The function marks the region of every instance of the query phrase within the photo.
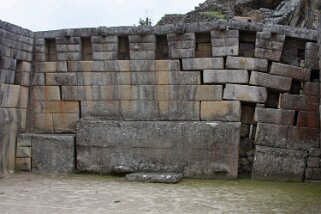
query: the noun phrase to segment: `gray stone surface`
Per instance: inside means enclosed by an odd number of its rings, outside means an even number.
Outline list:
[[[252,173],[252,179],[257,180],[268,180],[291,181],[296,181],[300,182],[304,180],[305,165],[307,154],[307,152],[303,151],[290,150],[260,146],[256,146],[255,156],[254,161]]]
[[[307,168],[306,171],[305,176],[306,180],[319,181],[321,181],[321,168]]]
[[[273,75],[272,75],[265,73],[252,71],[249,84],[252,85],[260,86],[268,88],[274,90],[279,91],[286,92],[290,91],[291,88],[292,78],[288,77]]]
[[[271,71],[270,73],[272,74],[289,77],[292,77],[293,79],[305,81],[309,81],[311,76],[311,70],[309,69],[293,66],[279,63],[272,63]]]
[[[320,144],[319,145],[320,137],[320,133],[319,129],[303,128],[291,126],[270,124],[264,123],[258,123],[257,128],[255,139],[255,144],[258,145],[273,147],[288,149],[297,150],[304,150],[308,151],[310,147],[311,148],[318,148]]]
[[[230,69],[237,69],[254,70],[266,72],[268,69],[268,60],[266,59],[251,58],[245,57],[234,57],[228,56],[226,60],[226,67]]]
[[[175,184],[181,181],[183,178],[182,174],[178,173],[132,173],[126,175],[127,180],[133,182],[138,182],[157,183],[170,183]]]
[[[199,177],[206,178],[236,178],[238,169],[238,151],[240,135],[240,123],[204,122],[158,122],[150,122],[135,121],[131,122],[99,120],[99,119],[88,118],[79,120],[77,128],[77,169],[81,171],[86,171],[104,173],[120,172],[123,173],[140,172],[144,171],[151,172],[169,172],[182,173],[184,177],[188,177],[195,178]]]
[[[216,84],[235,83],[244,84],[248,84],[249,80],[249,75],[247,70],[204,70],[203,77],[204,83],[207,84],[212,83]]]
[[[32,140],[32,170],[35,172],[73,172],[75,169],[75,135],[33,135]]]
[[[255,122],[268,123],[272,124],[289,125],[293,125],[294,123],[295,111],[291,110],[286,110],[267,108],[262,108],[256,107],[254,117]]]
[[[262,87],[251,86],[243,85],[231,84],[227,84],[224,90],[224,92],[223,99],[228,100],[236,100],[248,102],[265,103],[267,99],[267,92],[266,88]]]
[[[183,59],[183,70],[208,70],[219,69],[223,69],[224,67],[224,59],[222,58],[196,58],[194,59]]]

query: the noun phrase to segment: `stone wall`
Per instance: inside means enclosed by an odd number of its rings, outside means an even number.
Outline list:
[[[267,28],[259,24],[219,21],[214,22],[150,27],[134,27],[71,29],[34,33],[34,51],[32,83],[28,111],[28,133],[34,133],[28,143],[18,143],[17,151],[33,151],[17,157],[17,162],[33,159],[32,170],[55,171],[65,171],[57,166],[56,160],[67,160],[60,165],[69,166],[68,171],[78,170],[105,173],[125,173],[141,171],[164,172],[178,172],[187,177],[236,178],[238,173],[252,172],[252,178],[274,180],[320,180],[320,118],[319,114],[320,94],[317,32],[275,25]],[[53,142],[47,147],[37,143],[39,138],[45,138],[44,142]],[[20,169],[31,170],[31,164],[22,163]],[[49,161],[43,154],[60,154],[59,158],[52,156]],[[65,134],[77,135],[75,144]],[[76,159],[70,159],[70,154],[76,155]],[[20,135],[21,142],[27,135]],[[75,167],[69,167],[75,161]],[[54,138],[61,135],[66,137]]]
[[[14,171],[15,167],[15,160],[16,138],[17,134],[25,131],[26,127],[29,90],[32,67],[33,41],[33,33],[30,31],[8,23],[0,21],[0,128],[0,176]]]

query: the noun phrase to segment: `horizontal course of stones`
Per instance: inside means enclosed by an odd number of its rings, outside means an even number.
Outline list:
[[[253,178],[289,180],[320,180],[320,157],[315,154],[320,147],[320,90],[319,57],[316,31],[312,31],[275,25],[267,28],[260,24],[218,21],[217,22],[169,25],[153,27],[133,27],[70,29],[34,33],[34,58],[28,116],[28,131],[41,134],[54,134],[77,133],[76,124],[79,119],[90,117],[108,120],[125,121],[129,124],[133,121],[151,121],[155,124],[165,121],[179,121],[183,124],[200,121],[219,121],[224,123],[241,122],[239,148],[240,161],[239,172],[250,171],[253,163]],[[88,160],[87,164],[82,162],[85,171],[113,172],[108,168],[91,169],[90,163],[100,162],[98,155],[96,160]],[[87,145],[87,151],[78,153],[77,160],[86,160],[88,152],[92,158],[97,152],[93,146]],[[298,163],[294,169],[291,164],[293,157]],[[114,162],[106,162],[106,167],[115,167]],[[238,168],[233,168],[232,177],[236,177]],[[201,177],[200,172],[193,177]],[[86,120],[80,124],[86,125]],[[77,150],[82,148],[77,144]],[[179,172],[184,172],[182,167]]]

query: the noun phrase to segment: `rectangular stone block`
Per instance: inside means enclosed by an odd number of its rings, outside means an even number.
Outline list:
[[[44,86],[45,84],[45,74],[43,73],[32,73],[31,85],[32,84],[34,86]]]
[[[223,69],[224,67],[224,59],[222,58],[196,58],[194,59],[183,59],[183,70],[208,70],[219,69]]]
[[[282,76],[272,75],[265,73],[252,71],[251,74],[250,83],[248,84],[253,85],[260,86],[275,90],[279,91],[286,92],[290,91],[292,82],[292,78]]]
[[[307,180],[315,180],[320,181],[321,179],[321,168],[308,168],[306,169],[305,178]]]
[[[17,108],[19,104],[19,99],[21,87],[17,85],[1,84],[0,85],[0,107],[5,108]]]
[[[116,36],[92,36],[91,39],[92,44],[109,44],[118,43],[118,37]]]
[[[268,60],[264,59],[253,58],[241,57],[235,57],[229,56],[227,57],[226,66],[228,68],[234,69],[238,69],[253,70],[266,72],[268,69]]]
[[[74,101],[79,100],[86,100],[90,101],[101,100],[111,100],[115,101],[119,100],[124,101],[150,101],[154,100],[161,101],[200,101],[202,100],[207,101],[211,101],[222,100],[222,86],[218,85],[120,85],[116,86],[62,86],[62,96],[63,100],[70,100]]]
[[[266,88],[262,87],[251,86],[241,85],[231,84],[227,84],[225,90],[224,88],[224,92],[223,99],[228,100],[236,100],[248,102],[265,103],[267,99],[267,92]]]
[[[19,134],[17,137],[17,147],[31,147],[31,142],[32,134]]]
[[[164,120],[191,121],[200,120],[200,103],[187,101],[188,102],[168,101],[112,101],[81,101],[81,117],[99,117],[114,120]]]
[[[95,52],[117,52],[118,50],[118,45],[115,43],[111,43],[107,44],[92,44],[92,51]]]
[[[32,95],[31,95],[33,100],[60,100],[60,90],[59,86],[36,86],[32,87]]]
[[[79,118],[79,113],[53,113],[53,124],[54,132],[57,133],[70,133],[70,132],[74,133],[76,130],[76,124]]]
[[[205,84],[213,83],[216,84],[235,83],[244,84],[248,84],[249,80],[249,75],[247,70],[204,70],[203,75],[203,80]]]
[[[0,69],[0,83],[9,84],[14,84],[15,80],[15,72],[11,70]]]
[[[71,73],[67,72],[69,73],[47,73],[46,76],[46,85],[49,86],[58,86],[65,85],[70,86],[79,84],[77,82],[77,73]]]
[[[304,83],[303,91],[303,95],[314,96],[320,97],[320,83],[318,82],[308,82]]]
[[[239,47],[238,45],[236,46],[230,46],[216,47],[212,47],[212,55],[213,57],[228,56],[237,56],[239,53]]]
[[[174,41],[190,41],[188,40],[194,41],[195,39],[195,34],[193,33],[179,33],[177,34],[167,34],[167,38],[169,42]]]
[[[104,61],[104,70],[102,71],[110,72],[114,71],[115,72],[126,72],[131,71],[130,65],[130,61],[128,60],[106,60],[108,61]]]
[[[256,47],[254,52],[254,56],[257,58],[263,58],[273,61],[278,61],[276,62],[280,61],[282,54],[282,50],[274,50],[259,48]]]
[[[30,172],[31,170],[31,158],[16,158],[16,166],[15,166],[17,171],[26,171]]]
[[[75,135],[34,135],[32,138],[32,170],[35,172],[73,172],[75,169]]]
[[[321,157],[321,149],[319,148],[310,148],[309,151],[309,155],[312,157]]]
[[[16,152],[16,157],[19,158],[30,158],[31,156],[31,147],[17,147]]]
[[[129,42],[132,43],[152,43],[156,42],[156,36],[154,35],[130,35],[128,38]]]
[[[95,119],[81,119],[77,126],[77,169],[81,171],[86,171],[104,173],[131,173],[144,171],[153,172],[171,172],[182,173],[184,177],[197,178],[236,178],[238,169],[238,153],[240,129],[240,123],[200,122],[167,122],[135,121],[131,122],[127,121],[111,121]]]
[[[101,60],[116,60],[117,58],[117,53],[116,51],[114,52],[93,52],[92,55],[92,60],[98,61]]]
[[[180,62],[179,60],[155,60],[155,71],[180,71],[181,67]]]
[[[239,42],[238,38],[216,38],[211,40],[212,48],[219,47],[230,47],[239,46]]]
[[[320,113],[318,112],[308,112],[300,111],[298,115],[297,124],[297,126],[302,127],[316,128],[320,128]]]
[[[216,31],[211,31],[211,38],[238,38],[239,36],[239,31],[237,30],[214,30]]]
[[[291,110],[304,111],[317,112],[319,109],[319,102],[320,102],[318,97],[302,95],[288,94],[282,94],[280,98],[279,107],[279,108],[284,109]]]
[[[312,168],[320,168],[320,159],[321,161],[320,157],[309,157],[307,161],[307,167]]]
[[[156,47],[156,43],[131,43],[130,42],[129,47],[130,52],[144,52],[144,51],[148,52],[150,51],[155,52]]]
[[[308,151],[310,147],[311,148],[318,148],[320,144],[319,145],[320,137],[320,133],[318,129],[305,128],[297,127],[282,125],[269,124],[263,123],[258,123],[257,128],[255,139],[255,144],[258,145],[295,150],[304,150]]]
[[[16,73],[15,78],[15,79],[14,83],[18,85],[26,86],[30,86],[30,76],[31,74],[27,72],[18,72],[20,73]]]
[[[130,51],[130,59],[133,60],[155,60],[156,56],[156,55],[155,51]]]
[[[311,74],[311,70],[309,69],[303,68],[285,64],[277,63],[272,63],[271,72],[269,73],[282,76],[290,77],[296,80],[306,81],[310,81]]]
[[[222,121],[237,122],[241,121],[241,103],[238,101],[217,101],[215,102],[201,102],[201,120],[206,121]]]
[[[283,125],[293,125],[294,123],[295,111],[291,110],[272,109],[270,108],[262,108],[256,107],[255,112],[254,118],[255,122],[264,123],[276,124]]]
[[[52,133],[53,131],[53,121],[52,114],[34,114],[33,122],[35,130],[38,132]]]
[[[293,181],[302,182],[304,178],[305,167],[305,163],[307,155],[306,151],[300,151],[283,149],[266,147],[262,146],[256,146],[255,155],[252,173],[252,179],[257,180],[264,180]]]
[[[62,72],[67,72],[67,62],[37,62],[39,63],[35,63],[35,72],[44,73],[50,73],[55,72],[53,73]]]
[[[29,97],[29,87],[20,86],[20,90],[19,95],[18,103],[17,107],[21,109],[27,109],[28,105]]]
[[[99,72],[105,71],[105,65],[104,61],[69,61],[68,64],[68,72],[90,72],[94,71]]]
[[[188,49],[175,49],[171,50],[170,48],[169,53],[169,58],[173,59],[184,58],[191,58],[195,57],[195,48],[190,48]]]
[[[34,101],[33,104],[33,111],[36,113],[79,113],[79,102],[61,101]]]
[[[168,42],[168,46],[170,50],[189,49],[191,50],[195,48],[195,41],[175,41],[171,42]]]

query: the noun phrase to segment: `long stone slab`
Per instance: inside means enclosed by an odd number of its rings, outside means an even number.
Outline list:
[[[279,91],[286,92],[290,91],[291,88],[292,78],[282,76],[272,75],[265,73],[252,71],[251,74],[251,76],[249,84],[252,85],[260,86]]]
[[[273,148],[261,146],[256,146],[255,156],[254,161],[252,173],[252,179],[259,180],[271,180],[276,181],[274,180],[285,181],[295,181],[302,182],[304,177],[306,157],[307,157],[307,152],[303,151],[290,150],[286,149]]]
[[[238,69],[253,70],[266,72],[268,69],[268,60],[266,59],[251,58],[245,57],[234,57],[228,56],[226,62],[226,67],[230,69]]]
[[[248,102],[265,103],[267,99],[267,89],[263,87],[249,86],[245,85],[231,84],[227,84],[224,90],[224,92],[223,99],[228,100],[236,100]]]
[[[209,83],[216,83],[214,84],[220,83],[222,84],[231,83],[248,84],[249,80],[249,75],[247,70],[205,70],[203,74],[204,83],[208,84]]]
[[[282,76],[290,77],[297,80],[308,81],[310,80],[311,74],[311,70],[309,69],[303,68],[285,64],[277,63],[272,63],[271,72],[269,73]]]
[[[191,121],[200,120],[200,103],[198,102],[182,101],[184,102],[172,101],[107,101],[81,101],[81,117],[98,117],[107,118],[113,120],[168,120],[185,121],[183,120]]]
[[[85,118],[79,121],[77,127],[77,169],[81,171],[97,172],[102,173],[110,173],[159,172],[164,173],[169,172],[182,173],[184,177],[199,178],[236,178],[238,173],[238,151],[240,136],[240,123],[204,122],[184,122],[166,121],[162,122],[142,121],[111,121],[99,119]]]
[[[273,147],[286,149],[297,150],[304,150],[308,151],[310,147],[311,148],[319,148],[320,144],[320,133],[319,129],[306,128],[298,127],[283,125],[279,125],[263,123],[258,123],[257,128],[255,139],[255,144],[258,145]]]
[[[294,125],[295,111],[291,110],[274,109],[270,108],[258,108],[258,106],[255,110],[254,118],[255,122],[268,123],[272,124],[287,125]]]
[[[224,59],[222,58],[196,58],[194,59],[183,59],[183,70],[208,70],[219,69],[223,69],[224,67]]]

